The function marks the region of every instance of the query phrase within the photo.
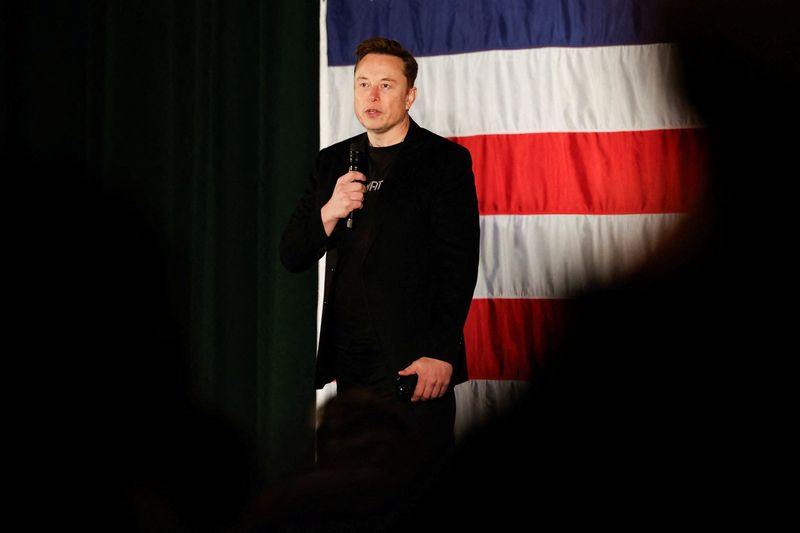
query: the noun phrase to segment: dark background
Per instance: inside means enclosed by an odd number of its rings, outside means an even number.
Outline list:
[[[166,301],[188,355],[187,370],[191,395],[225,415],[255,446],[260,481],[270,483],[289,476],[313,463],[313,372],[315,337],[316,272],[292,276],[279,265],[276,243],[300,192],[318,144],[318,2],[291,0],[246,2],[157,0],[153,1],[64,1],[0,3],[0,130],[3,182],[18,181],[48,196],[48,182],[58,182],[66,194],[59,208],[67,212],[80,193],[71,180],[86,182],[125,201],[155,234],[166,263]],[[49,217],[47,201],[24,213],[30,219]],[[20,163],[49,169],[46,176],[15,167]],[[37,304],[42,317],[47,316],[50,303],[45,299]],[[50,272],[60,270],[63,258],[49,264]],[[43,377],[50,371],[44,363],[37,370]],[[48,329],[47,318],[39,319],[43,332]],[[39,358],[33,351],[20,357]],[[97,394],[98,405],[108,400]]]

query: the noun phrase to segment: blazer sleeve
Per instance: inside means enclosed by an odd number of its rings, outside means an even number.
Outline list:
[[[433,297],[432,320],[428,331],[430,356],[454,363],[463,351],[463,329],[472,299],[478,273],[480,230],[477,197],[471,157],[467,149],[451,143],[446,157],[441,159],[444,163],[437,186],[433,192],[430,215],[431,219],[434,268],[433,273]]]
[[[303,194],[297,206],[292,214],[282,235],[279,247],[279,251],[282,264],[291,272],[301,272],[313,266],[324,254],[330,246],[332,239],[326,235],[321,218],[320,210],[329,196],[323,188],[326,184],[320,181],[320,172],[322,152],[317,157]]]

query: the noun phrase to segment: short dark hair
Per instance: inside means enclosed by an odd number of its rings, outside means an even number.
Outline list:
[[[404,67],[404,74],[409,82],[408,89],[414,87],[415,80],[417,76],[418,69],[418,65],[413,55],[398,42],[391,39],[380,37],[372,37],[361,42],[355,50],[356,60],[355,68],[366,55],[371,53],[389,55],[397,57],[403,61]]]

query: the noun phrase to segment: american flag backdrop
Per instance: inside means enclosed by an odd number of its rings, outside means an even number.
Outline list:
[[[465,330],[470,381],[457,387],[457,434],[490,419],[519,397],[560,330],[565,300],[592,284],[608,281],[640,262],[689,207],[700,186],[704,143],[700,123],[674,89],[676,66],[673,46],[659,39],[657,4],[652,0],[322,0],[320,20],[320,143],[322,148],[363,131],[353,112],[353,71],[355,46],[366,37],[381,36],[397,39],[419,60],[418,95],[410,114],[420,125],[467,147],[472,155],[480,208],[481,250],[478,280]],[[331,385],[317,395],[321,403],[334,392]]]

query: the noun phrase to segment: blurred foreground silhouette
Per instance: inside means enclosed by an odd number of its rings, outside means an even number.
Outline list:
[[[789,310],[797,297],[796,223],[790,187],[798,167],[794,160],[799,138],[792,126],[800,119],[800,34],[797,30],[798,8],[790,1],[666,2],[664,25],[677,43],[682,69],[681,87],[706,123],[710,145],[708,183],[704,196],[671,237],[637,272],[616,285],[592,289],[572,302],[564,340],[535,378],[532,396],[515,413],[469,439],[455,473],[428,510],[441,526],[482,523],[500,528],[526,520],[533,524],[644,526],[667,524],[770,526],[786,520],[790,496],[779,479],[789,475],[795,444],[793,436],[795,375],[789,351],[794,342],[795,314]],[[460,514],[458,509],[481,509]]]
[[[190,394],[189,355],[171,311],[165,259],[158,234],[139,217],[137,206],[105,190],[103,180],[66,160],[6,160],[2,164],[13,204],[6,212],[6,262],[10,289],[11,337],[6,344],[8,393],[13,400],[11,423],[12,490],[22,500],[19,508],[27,528],[76,528],[82,531],[231,531],[239,522],[249,500],[256,473],[249,442],[229,420]]]

